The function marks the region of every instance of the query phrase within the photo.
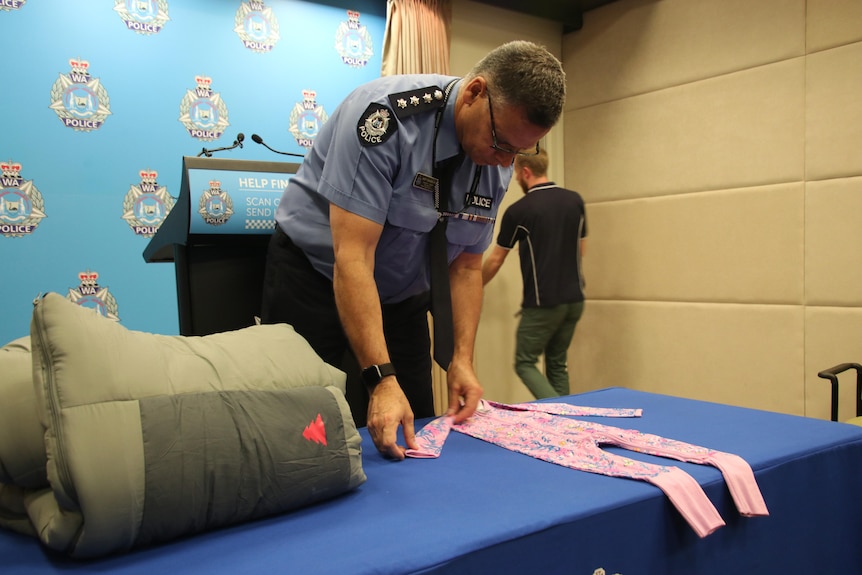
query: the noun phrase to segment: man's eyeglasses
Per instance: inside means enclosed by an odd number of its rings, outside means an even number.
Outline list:
[[[486,90],[488,97],[491,128],[491,133],[493,141],[491,148],[501,153],[509,155],[530,156],[535,156],[539,154],[539,145],[538,141],[534,150],[514,150],[498,145],[496,134],[495,125],[490,93]]]

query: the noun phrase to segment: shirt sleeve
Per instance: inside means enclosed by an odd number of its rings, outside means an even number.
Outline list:
[[[398,123],[386,104],[371,102],[367,93],[360,91],[350,95],[343,103],[336,118],[329,119],[336,122],[317,191],[334,205],[383,225],[386,220],[388,209],[393,193],[393,181],[400,165]],[[363,145],[359,132],[360,128],[372,114],[377,114],[378,130],[383,130],[385,138],[381,143]]]
[[[506,249],[512,249],[518,241],[517,226],[511,205],[504,213],[501,219],[497,240],[497,245]]]

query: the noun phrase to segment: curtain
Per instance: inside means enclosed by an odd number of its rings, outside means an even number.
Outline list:
[[[381,76],[399,74],[428,73],[450,74],[449,58],[451,7],[450,0],[387,0],[387,16],[382,58]],[[432,380],[435,410],[438,415],[444,413],[448,406],[448,391],[445,372],[433,362]]]
[[[449,56],[451,9],[451,0],[388,0],[386,26],[383,49],[381,75],[424,73],[449,74]]]

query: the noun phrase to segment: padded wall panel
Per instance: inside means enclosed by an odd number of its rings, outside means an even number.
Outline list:
[[[514,352],[514,335],[517,324],[514,314],[519,309],[521,300],[521,284],[517,253],[511,253],[496,277],[486,288],[475,352],[475,366],[484,390],[484,398],[510,403],[515,403],[533,399],[513,370]],[[511,40],[527,40],[542,44],[561,59],[561,24],[468,0],[460,0],[452,4],[452,30],[450,53],[452,75],[465,75],[476,62],[497,46]],[[550,159],[549,176],[560,184],[564,181],[563,123],[561,122],[542,140]],[[443,413],[448,405],[445,375],[435,364],[433,372],[438,413]],[[500,213],[523,195],[517,183],[512,182],[500,208]]]
[[[708,190],[716,190],[803,180],[805,58],[791,60],[619,101],[568,112],[565,117],[566,184],[581,192],[588,203],[592,202]]]
[[[806,304],[813,305],[862,306],[862,224],[862,177],[807,182],[806,189],[805,280]]]
[[[829,381],[817,376],[818,372],[836,365],[849,362],[862,363],[862,308],[820,307],[808,306],[805,312],[805,354],[806,416],[830,419],[831,385]],[[851,370],[839,376],[839,420],[843,421],[855,416],[856,371]]]
[[[807,57],[806,108],[806,176],[809,181],[822,179],[862,175],[862,41],[853,44],[816,53]]]
[[[505,403],[517,403],[535,399],[514,372],[514,357],[517,327],[520,318],[516,315],[520,310],[522,298],[522,283],[519,265],[519,254],[517,245],[510,253],[493,280],[485,286],[482,311],[477,334],[477,347],[482,352],[476,354],[475,365],[477,375],[485,390],[484,398]]]
[[[858,0],[806,0],[807,12],[806,24],[807,32],[807,49],[809,53],[854,42],[862,41],[862,3]]]
[[[681,301],[801,304],[803,299],[804,190],[802,182],[729,191],[691,194],[587,205],[591,235],[584,264],[588,298]]]
[[[583,28],[564,37],[565,67],[572,89],[566,109],[574,109],[696,81],[803,55],[805,47],[805,0],[724,0],[720,1],[662,0],[616,1],[585,14]]]
[[[569,355],[573,393],[611,386],[618,386],[734,405],[802,415],[804,407],[803,368],[803,308],[799,306],[675,303],[616,301],[588,301]]]

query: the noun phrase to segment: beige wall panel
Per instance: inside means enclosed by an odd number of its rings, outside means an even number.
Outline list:
[[[517,376],[514,369],[515,338],[519,317],[515,315],[520,310],[522,289],[522,284],[516,247],[509,256],[493,280],[486,287],[482,313],[477,335],[477,347],[481,352],[476,354],[475,363],[476,372],[485,390],[484,398],[507,403],[515,403],[534,400],[533,396]]]
[[[517,403],[535,399],[517,376],[514,369],[515,336],[519,318],[516,314],[520,309],[522,298],[522,282],[519,264],[519,248],[517,245],[509,254],[493,280],[485,286],[482,311],[477,336],[477,353],[475,359],[476,372],[485,390],[484,398],[505,403]],[[500,215],[513,203],[524,196],[518,184],[512,182],[500,208]],[[496,242],[500,219],[496,222],[491,250]]]
[[[862,40],[862,3],[858,0],[807,0],[807,51],[810,53]]]
[[[588,300],[569,355],[573,393],[614,386],[773,411],[802,415],[804,411],[803,362],[803,307],[797,306],[728,305]]]
[[[862,306],[862,205],[862,177],[807,182],[806,191],[805,278],[806,304],[813,305]]]
[[[557,57],[561,58],[562,24],[547,20],[467,0],[453,0],[450,51],[451,74],[456,75],[464,75],[483,57],[494,47],[512,40],[525,40],[534,42],[544,46]]]
[[[831,387],[829,381],[817,376],[818,372],[842,363],[862,363],[862,309],[854,309],[831,307],[813,307],[809,306],[806,310],[805,343],[805,357],[806,415],[824,419],[830,419]],[[856,373],[852,370],[839,376],[839,422],[855,416]]]
[[[564,37],[563,53],[572,92],[567,106],[578,108],[699,80],[803,55],[805,46],[805,0],[639,0],[616,2],[586,13],[583,28]]]
[[[565,115],[566,184],[582,193],[588,202],[653,196],[694,191],[727,189],[803,180],[804,142],[804,57],[585,109],[570,111]]]
[[[485,390],[485,397],[493,400],[514,403],[533,399],[515,373],[513,366],[517,320],[514,315],[520,307],[521,299],[520,273],[516,253],[512,253],[487,290],[475,348],[475,364],[478,376]],[[450,57],[450,67],[452,75],[464,75],[493,48],[512,40],[529,40],[545,46],[559,58],[561,54],[562,24],[466,0],[454,0]],[[542,144],[547,148],[550,160],[549,176],[563,182],[563,133],[561,124],[549,133]],[[445,412],[445,376],[442,371],[435,368],[435,404],[439,413]],[[500,208],[501,212],[522,195],[520,189],[515,183],[510,188]]]
[[[853,44],[813,54],[807,57],[806,124],[806,179],[813,180],[862,175],[862,42]]]
[[[646,300],[802,304],[803,296],[804,186],[800,183],[587,205],[589,247],[584,262],[588,298]]]

